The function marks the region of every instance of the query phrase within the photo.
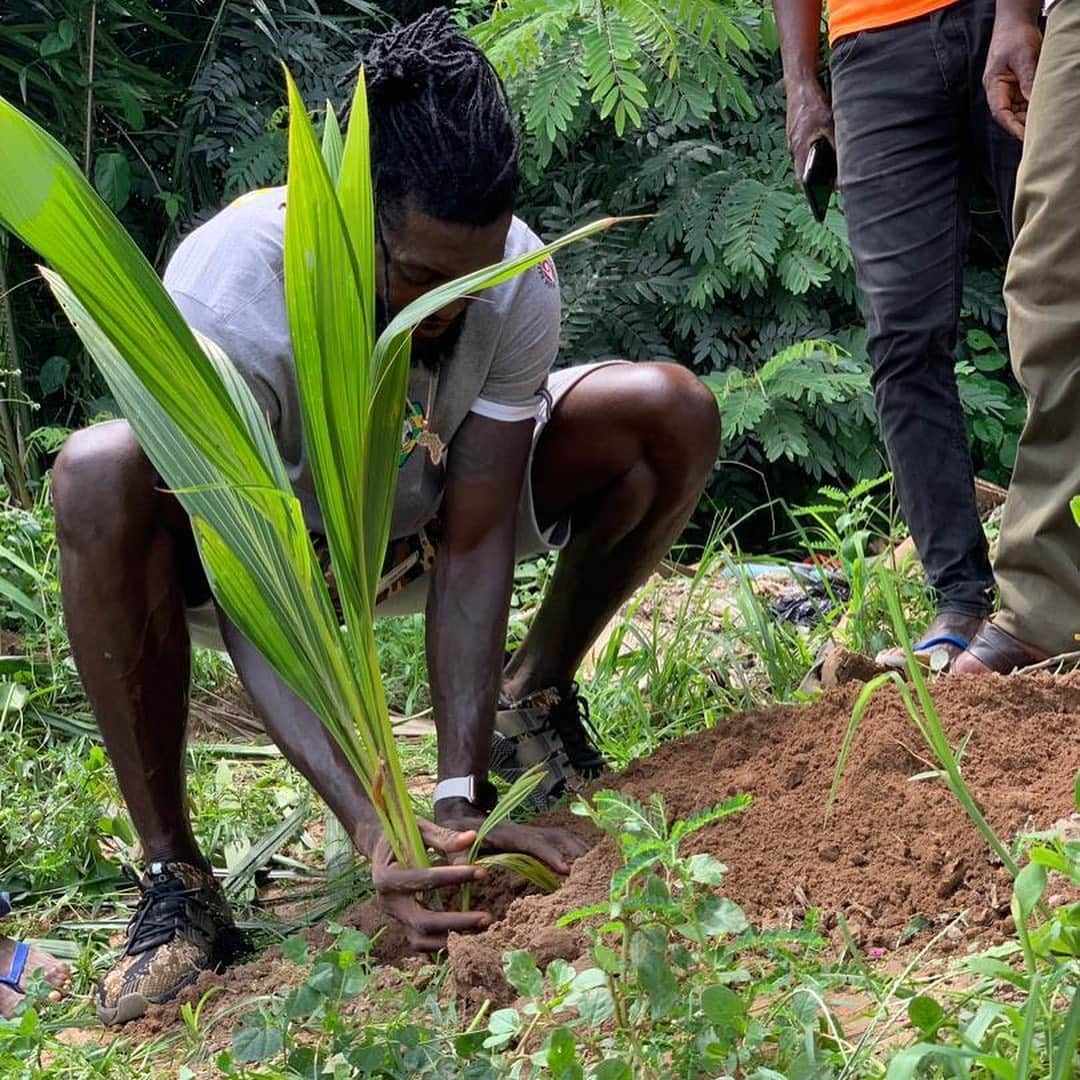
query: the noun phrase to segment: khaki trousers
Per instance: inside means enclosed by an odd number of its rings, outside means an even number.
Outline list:
[[[1002,597],[998,626],[1019,639],[1054,654],[1075,649],[1074,636],[1080,632],[1080,528],[1072,518],[1069,503],[1080,491],[1080,0],[1062,0],[1050,14],[1029,113],[1014,213],[1016,237],[1008,268],[1005,289],[1013,370],[1028,399],[1028,415],[1005,508],[995,571]]]

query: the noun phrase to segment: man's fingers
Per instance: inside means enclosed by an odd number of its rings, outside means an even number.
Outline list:
[[[1010,134],[1019,139],[1023,140],[1024,124],[1015,111],[1019,88],[1016,83],[1000,76],[989,81],[986,88],[988,106],[995,121]]]
[[[459,831],[443,827],[422,819],[420,823],[421,835],[427,845],[434,849],[447,854],[468,850],[475,840],[476,833],[474,829]]]
[[[567,853],[573,857],[577,857],[589,850],[589,845],[584,842],[581,838],[571,833],[566,833],[566,845],[569,849]]]
[[[417,953],[437,953],[447,948],[447,935],[426,936],[417,933],[409,932],[406,936],[410,948]]]
[[[544,831],[510,825],[503,825],[498,827],[489,834],[489,838],[494,845],[505,851],[517,851],[531,855],[545,863],[558,874],[565,875],[569,873],[569,867],[562,852]]]
[[[411,893],[456,886],[482,881],[486,875],[486,870],[482,867],[470,864],[460,864],[420,868],[402,867],[395,863],[373,866],[372,877],[376,889],[381,892]]]
[[[427,951],[444,947],[449,932],[469,933],[481,931],[488,928],[494,921],[490,913],[483,911],[459,912],[445,912],[431,911],[421,906],[414,897],[398,893],[383,899],[383,910],[405,926],[409,942],[416,948]]]

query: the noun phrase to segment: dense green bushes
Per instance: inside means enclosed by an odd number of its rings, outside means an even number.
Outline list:
[[[793,181],[783,133],[783,100],[775,33],[767,6],[748,0],[679,0],[659,8],[642,0],[504,0],[492,16],[488,0],[458,0],[458,16],[490,51],[521,111],[527,181],[521,213],[548,236],[599,211],[649,214],[650,218],[560,259],[565,305],[564,363],[609,355],[676,360],[709,377],[720,397],[728,434],[724,458],[741,466],[718,469],[713,496],[741,510],[774,496],[797,499],[824,475],[842,480],[880,474],[882,467],[843,217],[835,205],[822,226],[813,221]],[[288,60],[308,100],[342,100],[352,58],[351,31],[378,14],[363,0],[227,0],[194,14],[179,14],[158,1],[12,0],[0,17],[0,90],[64,139],[159,267],[181,233],[240,191],[282,180],[285,123],[277,58]],[[10,294],[0,308],[0,334],[9,352],[2,369],[23,369],[8,385],[10,429],[46,453],[69,427],[112,407],[38,284]],[[995,223],[983,226],[967,287],[962,379],[980,470],[995,479],[1006,479],[1022,414],[1017,391],[1003,376],[1000,252]],[[9,251],[0,294],[34,277],[25,252]],[[383,4],[388,16],[411,17],[434,3]],[[0,451],[9,467],[19,455],[0,421]],[[91,9],[96,11],[92,95],[88,93]]]

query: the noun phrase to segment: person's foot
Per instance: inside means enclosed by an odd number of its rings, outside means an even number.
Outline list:
[[[985,620],[973,636],[967,649],[955,658],[951,667],[951,674],[978,674],[982,675],[994,673],[1006,675],[1049,659],[1050,654],[1012,636],[999,627],[991,618]]]
[[[0,935],[0,1018],[9,1018],[22,998],[27,979],[38,971],[53,988],[49,995],[49,1000],[58,1001],[70,985],[70,970],[67,965],[41,950]]]
[[[224,895],[210,872],[181,862],[152,862],[139,886],[143,894],[127,929],[127,944],[121,956],[99,985],[96,997],[98,1017],[107,1025],[121,1024],[142,1016],[150,1005],[171,1001],[183,989],[196,981],[202,971],[222,967],[235,954],[238,943],[237,933]]]
[[[946,654],[950,664],[964,651],[983,622],[983,616],[972,616],[951,612],[938,614],[924,632],[920,639],[913,644],[912,650],[917,660],[929,664],[933,655],[940,650]],[[883,667],[901,670],[905,667],[906,661],[903,648],[898,646],[880,652],[875,658],[875,663]]]
[[[584,779],[595,778],[607,768],[607,764],[595,745],[587,703],[575,682],[564,689],[550,688],[536,692],[516,702],[502,704],[496,716],[492,756],[492,772],[510,783],[533,765],[543,762],[548,774],[533,793],[533,803],[540,809],[549,808]]]

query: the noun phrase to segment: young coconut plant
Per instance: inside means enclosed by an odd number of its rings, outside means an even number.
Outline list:
[[[200,555],[217,603],[333,735],[370,796],[395,857],[404,865],[426,866],[427,858],[396,751],[374,639],[374,605],[390,527],[409,368],[411,333],[416,324],[454,300],[509,280],[565,246],[608,227],[612,218],[578,229],[550,245],[434,289],[399,313],[378,336],[375,312],[375,223],[365,82],[360,73],[345,138],[330,109],[321,150],[294,79],[286,72],[290,113],[288,191],[285,230],[285,289],[305,436],[344,617],[340,623],[270,428],[246,384],[217,344],[191,331],[140,250],[94,191],[68,153],[41,128],[0,97],[0,150],[8,166],[0,171],[0,222],[48,261],[41,271],[106,381],[147,455],[191,517]],[[515,855],[507,864],[551,886],[548,868]]]

